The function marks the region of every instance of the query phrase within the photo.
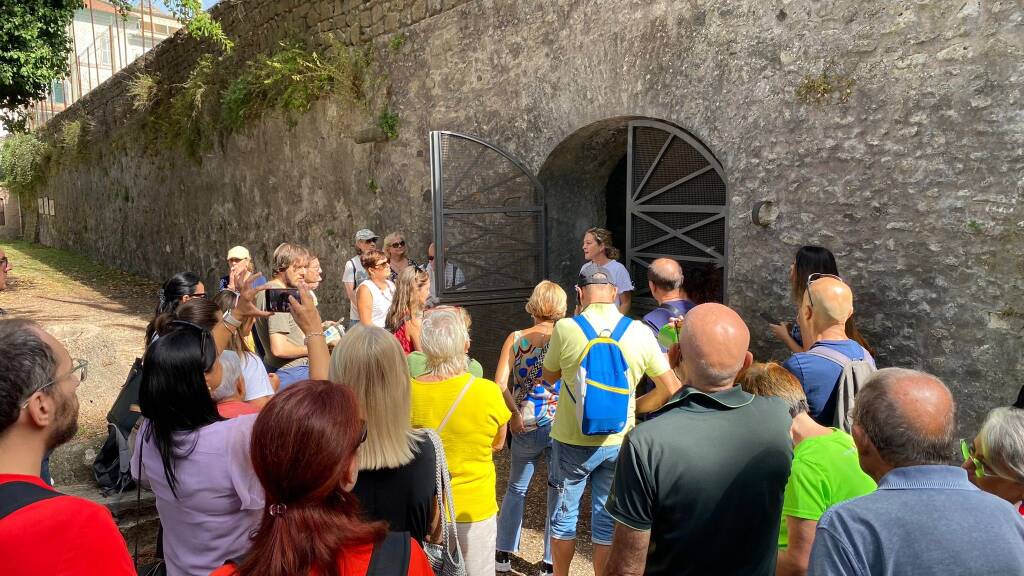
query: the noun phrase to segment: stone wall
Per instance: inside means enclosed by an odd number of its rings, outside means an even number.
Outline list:
[[[20,206],[18,195],[5,188],[0,187],[0,212],[2,212],[0,220],[0,238],[8,239],[21,237],[22,233]]]
[[[1024,10],[1014,0],[950,2],[628,0],[413,2],[283,1],[245,0],[220,4],[214,11],[238,43],[239,59],[270,47],[291,27],[307,33],[332,32],[349,42],[374,41],[387,75],[390,106],[401,118],[401,136],[387,143],[356,144],[353,134],[366,123],[330,98],[319,103],[293,127],[269,117],[194,161],[177,149],[155,149],[131,129],[122,73],[75,105],[95,118],[101,140],[119,143],[86,162],[60,168],[41,192],[67,208],[40,225],[40,238],[155,278],[189,267],[211,278],[219,273],[227,246],[247,243],[262,266],[278,241],[306,242],[322,255],[328,275],[320,297],[330,316],[345,314],[340,275],[355,230],[366,225],[380,232],[404,229],[416,258],[422,258],[432,228],[427,131],[441,129],[478,135],[512,152],[549,187],[549,224],[558,280],[566,282],[575,265],[571,255],[583,229],[604,219],[604,201],[596,189],[615,164],[608,152],[629,118],[653,118],[679,126],[701,140],[725,166],[729,196],[728,301],[748,319],[758,356],[785,358],[760,315],[782,319],[794,316],[788,295],[788,267],[799,244],[818,243],[832,248],[856,292],[859,321],[883,364],[921,368],[936,373],[955,389],[967,430],[993,405],[1009,403],[1024,380],[1024,155],[1024,125],[1020,87],[1024,78]],[[198,56],[196,43],[175,36],[136,64],[179,83]],[[797,96],[825,70],[849,92],[815,104]],[[780,216],[768,227],[752,225],[749,212],[756,201],[773,200]],[[409,35],[401,51],[385,49],[392,28]]]

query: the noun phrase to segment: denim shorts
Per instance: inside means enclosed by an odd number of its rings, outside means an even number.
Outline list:
[[[553,439],[549,478],[549,488],[554,491],[553,508],[550,512],[551,537],[563,540],[575,539],[580,502],[589,477],[591,485],[591,539],[594,544],[611,546],[615,523],[604,507],[611,489],[620,446],[587,447],[565,444]]]

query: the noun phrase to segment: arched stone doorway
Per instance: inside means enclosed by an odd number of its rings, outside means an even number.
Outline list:
[[[442,302],[466,306],[479,328],[473,330],[473,353],[489,372],[507,332],[530,322],[522,307],[535,283],[544,277],[560,283],[570,296],[570,310],[575,303],[573,288],[582,262],[581,239],[586,229],[597,225],[611,229],[635,284],[633,312],[640,314],[656,305],[647,288],[647,268],[653,259],[667,256],[681,262],[692,285],[695,276],[706,289],[701,299],[725,301],[725,286],[727,193],[722,165],[700,141],[677,126],[646,118],[622,117],[597,122],[574,132],[551,151],[536,177],[521,161],[495,144],[470,135],[447,132],[431,132],[431,153],[435,243],[445,248],[437,253],[435,281]]]
[[[726,300],[725,269],[727,254],[727,195],[724,171],[720,163],[701,141],[676,125],[646,118],[622,117],[599,121],[580,129],[562,141],[549,155],[537,175],[546,196],[549,277],[570,289],[582,263],[580,244],[585,230],[595,225],[611,229],[636,287],[634,301],[639,312],[655,305],[647,288],[646,268],[654,258],[665,256],[680,261],[686,271],[690,290],[702,290],[701,299]]]

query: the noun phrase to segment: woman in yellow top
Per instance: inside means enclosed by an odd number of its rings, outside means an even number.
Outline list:
[[[474,377],[466,371],[469,336],[459,310],[441,306],[424,313],[421,331],[421,347],[427,361],[427,373],[411,380],[412,394],[411,420],[414,427],[437,429],[444,446],[450,471],[458,537],[466,563],[468,576],[493,576],[495,572],[496,517],[498,510],[496,498],[496,472],[491,454],[504,446],[507,424],[511,414],[506,406],[500,389],[493,381]]]

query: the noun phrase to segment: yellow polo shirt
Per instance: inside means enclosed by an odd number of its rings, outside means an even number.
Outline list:
[[[551,431],[551,437],[565,444],[580,446],[609,446],[620,445],[625,435],[635,424],[635,387],[644,374],[653,378],[668,372],[670,367],[652,331],[639,321],[634,321],[618,342],[628,365],[627,374],[631,391],[626,425],[621,433],[611,435],[587,436],[581,432],[576,415],[576,406],[570,394],[561,393]],[[561,371],[562,387],[569,386],[575,396],[580,357],[589,341],[582,330],[572,318],[564,318],[556,323],[549,342],[549,347],[544,360],[544,368],[550,371]],[[588,306],[582,314],[600,335],[603,329],[613,330],[621,315],[614,304],[594,303]]]

